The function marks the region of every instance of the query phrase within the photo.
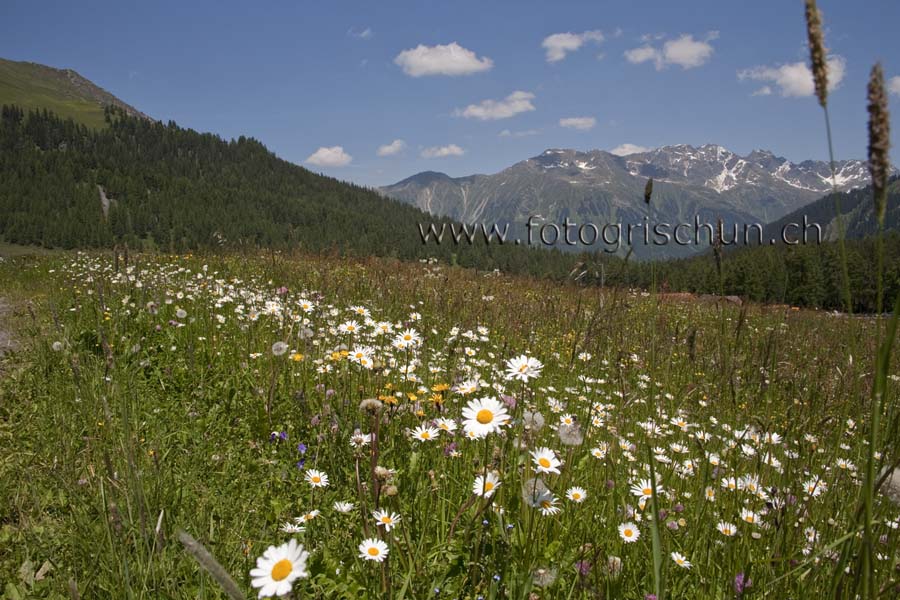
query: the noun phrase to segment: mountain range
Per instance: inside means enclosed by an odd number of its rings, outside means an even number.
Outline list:
[[[831,169],[828,162],[808,160],[797,164],[766,150],[756,150],[743,157],[719,145],[710,144],[701,146],[675,145],[622,156],[599,150],[550,149],[492,175],[453,177],[437,172],[423,172],[379,190],[388,197],[404,201],[430,213],[469,223],[510,223],[520,226],[537,214],[547,222],[562,223],[565,218],[577,223],[638,223],[648,216],[651,222],[693,223],[695,216],[708,223],[721,217],[726,223],[769,223],[818,199],[832,189]],[[870,181],[866,162],[861,160],[837,161],[835,180],[841,191],[862,187]],[[648,178],[654,178],[653,198],[648,207],[642,200]],[[636,245],[635,251],[639,256],[642,249]]]

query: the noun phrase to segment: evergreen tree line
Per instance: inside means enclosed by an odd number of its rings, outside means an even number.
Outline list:
[[[654,263],[627,260],[601,252],[590,255],[485,242],[478,238],[473,245],[423,244],[418,230],[419,223],[451,223],[365,188],[320,175],[276,157],[258,141],[244,137],[228,141],[217,136],[127,115],[118,108],[105,109],[106,128],[94,130],[46,111],[26,111],[14,106],[4,106],[0,112],[0,238],[7,242],[57,248],[105,248],[126,244],[134,250],[173,252],[192,250],[276,248],[359,256],[375,255],[408,259],[434,258],[461,266],[609,285],[737,295],[754,300],[826,308],[841,308],[840,266],[836,245],[758,247],[725,252],[718,262],[712,254]],[[856,311],[874,311],[874,242],[848,242],[849,265]],[[900,286],[900,237],[891,234],[886,241],[887,297],[892,298]],[[105,209],[100,200],[100,187],[111,201]]]

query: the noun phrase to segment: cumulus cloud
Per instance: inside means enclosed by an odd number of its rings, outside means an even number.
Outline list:
[[[900,76],[894,76],[888,80],[887,86],[890,93],[895,95],[900,96]]]
[[[517,131],[512,131],[508,129],[504,129],[497,135],[500,137],[525,137],[539,134],[540,130],[532,129]]]
[[[690,34],[683,34],[675,39],[665,41],[661,47],[647,43],[642,46],[625,51],[624,56],[629,63],[637,64],[648,62],[653,62],[656,69],[660,70],[669,65],[676,65],[686,69],[698,67],[708,62],[715,50],[710,43],[719,37],[718,31],[711,31],[703,39],[697,40]],[[645,36],[645,40],[652,39]]]
[[[812,72],[805,62],[797,62],[783,64],[776,66],[758,66],[738,71],[738,79],[742,81],[749,80],[770,83],[777,87],[780,95],[784,97],[803,97],[812,96],[815,90]],[[831,91],[839,86],[845,74],[846,62],[843,57],[836,55],[828,58],[827,62],[828,70],[828,87]],[[772,88],[766,85],[772,93]]]
[[[521,113],[536,110],[531,100],[535,97],[533,93],[522,91],[515,91],[502,100],[487,99],[478,104],[468,105],[464,110],[457,109],[454,115],[482,120],[495,120],[509,118]]]
[[[406,146],[405,140],[400,139],[394,139],[391,143],[379,146],[376,152],[377,156],[382,157],[395,155],[401,152]]]
[[[586,131],[592,129],[596,124],[596,119],[593,117],[571,117],[569,118],[561,118],[559,121],[559,125],[563,127],[568,128]]]
[[[542,43],[542,47],[546,50],[546,58],[547,62],[557,62],[563,60],[568,53],[576,51],[588,42],[593,42],[598,44],[604,41],[604,37],[601,31],[596,30],[594,31],[587,31],[580,33],[572,33],[570,32],[553,34],[545,38]]]
[[[453,42],[446,45],[426,46],[421,44],[415,48],[404,50],[395,57],[394,61],[408,76],[417,77],[435,75],[445,75],[452,76],[467,75],[490,70],[494,64],[490,58],[484,57],[479,58],[474,52]]]
[[[652,149],[650,148],[630,143],[624,143],[608,151],[612,154],[619,156],[625,156],[633,154],[646,152]]]
[[[661,54],[657,49],[649,45],[645,45],[632,49],[626,50],[624,54],[627,61],[633,64],[638,64],[649,61],[655,61],[660,66]],[[661,66],[656,67],[661,69]]]
[[[428,159],[435,158],[439,158],[453,156],[462,156],[465,152],[462,148],[455,144],[450,144],[445,146],[439,146],[429,147],[422,150],[421,156]]]
[[[759,88],[752,93],[751,96],[768,96],[772,94],[772,89],[770,85],[766,85]]]
[[[305,160],[309,164],[322,167],[342,167],[348,165],[352,160],[352,156],[345,152],[342,146],[335,146],[331,147],[320,147],[311,155]]]

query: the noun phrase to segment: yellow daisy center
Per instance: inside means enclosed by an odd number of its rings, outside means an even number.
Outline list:
[[[632,537],[633,535],[633,530],[629,528],[628,528],[623,531],[623,535],[628,538]]]
[[[292,563],[287,559],[282,559],[273,565],[271,572],[271,576],[274,581],[281,581],[288,577],[292,571],[293,567]]]
[[[545,500],[541,502],[541,507],[545,509],[548,509],[552,507],[552,503],[549,501]]]
[[[546,468],[550,468],[551,464],[551,463],[546,457],[542,457],[538,459],[538,463],[541,467]]]
[[[645,495],[651,495],[652,493],[652,489],[648,487],[646,487],[642,489],[642,493]]]
[[[494,484],[490,481],[486,481],[484,484],[484,491],[486,492],[490,491],[494,488]]]
[[[485,408],[479,411],[476,416],[476,420],[481,424],[486,424],[491,423],[494,417],[493,412]]]
[[[523,364],[519,367],[518,371],[521,373],[523,373],[527,370],[528,366],[527,364]]]
[[[313,476],[310,480],[314,483],[319,483],[321,480],[322,479],[318,476]]]
[[[572,494],[573,499],[577,500],[581,498],[581,494],[576,492]]]
[[[380,552],[378,548],[374,546],[372,546],[367,549],[367,553],[371,556],[378,556]]]
[[[429,432],[426,431],[421,433],[421,438],[426,440],[430,438],[430,436]]]
[[[392,522],[392,520],[390,516],[384,516],[381,518],[381,522],[385,524],[388,524]]]

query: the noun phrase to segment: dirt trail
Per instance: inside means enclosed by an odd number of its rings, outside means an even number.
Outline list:
[[[18,345],[11,332],[8,326],[8,321],[12,315],[12,307],[6,299],[0,297],[0,359],[6,354],[17,349]]]

